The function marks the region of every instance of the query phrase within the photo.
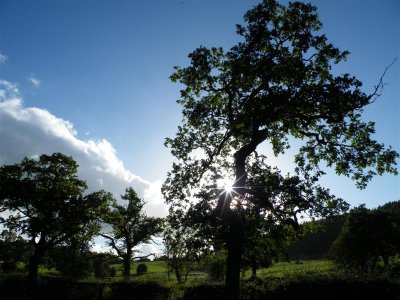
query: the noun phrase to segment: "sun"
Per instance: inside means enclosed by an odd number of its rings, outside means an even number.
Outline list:
[[[234,192],[233,191],[234,180],[231,179],[227,177],[226,177],[222,179],[221,182],[225,192],[230,193]]]

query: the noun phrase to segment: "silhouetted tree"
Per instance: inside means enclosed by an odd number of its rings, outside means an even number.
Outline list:
[[[30,252],[30,248],[28,242],[18,235],[15,231],[3,230],[0,235],[0,261],[2,261],[2,265],[3,271],[14,271],[17,267],[16,263],[19,261],[22,262],[26,262]]]
[[[393,214],[386,210],[377,209],[370,211],[363,205],[352,210],[348,215],[345,223],[340,235],[333,243],[330,256],[338,264],[346,268],[358,268],[364,271],[375,271],[379,260],[382,259],[386,268],[389,264],[390,259],[400,254],[400,220]]]
[[[294,241],[288,246],[287,251],[290,260],[313,259],[321,259],[326,258],[333,242],[337,239],[341,231],[345,221],[345,215],[338,215],[338,216],[321,219],[316,221],[303,223],[304,233],[300,238]]]
[[[118,256],[123,259],[123,274],[126,279],[130,279],[130,270],[134,252],[134,247],[138,246],[141,243],[146,243],[150,241],[152,236],[161,232],[162,228],[162,220],[159,218],[149,217],[142,212],[145,202],[139,198],[133,188],[127,188],[125,194],[121,196],[122,200],[128,201],[127,205],[118,205],[114,198],[114,201],[109,211],[102,220],[111,227],[111,231],[99,234],[106,239],[109,246],[113,248]]]
[[[373,175],[386,172],[396,173],[394,166],[397,153],[372,139],[371,135],[375,132],[373,122],[366,123],[360,118],[363,107],[375,101],[379,94],[382,80],[377,86],[374,92],[368,95],[361,91],[361,82],[348,74],[336,76],[330,72],[331,65],[344,60],[349,52],[341,51],[328,42],[326,36],[318,33],[322,26],[314,6],[298,2],[289,3],[286,7],[273,0],[265,0],[245,14],[246,25],[237,25],[237,33],[243,39],[228,51],[218,48],[200,47],[189,54],[190,66],[183,68],[176,67],[176,71],[171,77],[172,81],[182,83],[181,97],[178,101],[183,107],[183,124],[179,127],[176,137],[166,139],[166,144],[177,159],[163,187],[163,192],[167,202],[176,207],[186,202],[190,206],[192,193],[204,184],[206,174],[222,167],[229,169],[230,175],[235,177],[234,197],[223,192],[214,213],[229,226],[229,233],[226,238],[228,251],[226,281],[226,298],[237,299],[239,295],[240,264],[244,242],[243,217],[240,213],[240,203],[254,193],[248,186],[246,162],[251,158],[256,159],[253,155],[260,144],[267,142],[271,144],[275,155],[281,154],[290,144],[291,138],[302,140],[303,144],[296,156],[297,173],[305,179],[322,175],[318,167],[320,162],[324,162],[339,174],[351,177],[360,188],[364,188]],[[337,209],[329,197],[322,196],[321,202],[326,204],[326,209]]]
[[[90,240],[86,239],[81,236],[75,236],[58,245],[48,250],[45,260],[46,266],[55,267],[61,274],[63,276],[74,280],[92,277],[94,272],[93,264],[91,259]]]
[[[400,200],[396,200],[398,201],[394,201],[388,202],[380,206],[375,210],[379,211],[384,211],[388,212],[400,223]],[[400,224],[398,225],[400,226]]]
[[[177,214],[170,214],[166,219],[164,226],[163,236],[163,240],[165,248],[165,255],[167,260],[168,276],[171,271],[174,272],[176,279],[179,283],[186,282],[188,274],[193,270],[193,264],[195,260],[198,260],[199,256],[202,252],[201,246],[204,243],[198,244],[199,237],[195,235],[199,233],[191,228],[183,225],[184,220],[181,218],[177,218]]]
[[[86,183],[76,176],[78,166],[73,158],[60,153],[55,153],[51,155],[42,155],[37,159],[24,158],[20,164],[5,165],[0,168],[0,212],[6,212],[0,220],[10,231],[14,231],[29,238],[34,250],[29,262],[29,280],[36,281],[38,269],[40,260],[48,249],[64,242],[74,236],[84,232],[94,234],[99,228],[99,217],[105,210],[108,204],[109,195],[102,191],[83,196],[83,192],[87,188]]]

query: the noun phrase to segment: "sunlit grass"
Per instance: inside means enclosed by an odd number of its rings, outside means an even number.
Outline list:
[[[268,268],[261,268],[257,270],[257,276],[261,278],[283,278],[288,276],[292,276],[309,274],[330,274],[335,271],[333,263],[327,260],[308,260],[310,261],[288,262],[279,262]],[[163,261],[157,261],[153,262],[145,262],[148,268],[148,273],[136,277],[136,269],[138,262],[131,263],[131,281],[155,281],[170,286],[177,284],[175,275],[172,271],[168,276],[167,266],[167,262]],[[182,285],[187,286],[195,284],[205,283],[209,280],[206,272],[196,271],[191,273],[190,272],[186,282]],[[122,265],[112,265],[118,271],[114,280],[123,280],[122,273]],[[242,279],[247,279],[251,277],[251,271],[248,270],[242,273]]]
[[[281,278],[289,275],[314,274],[327,274],[333,272],[334,268],[333,263],[327,260],[309,260],[311,261],[289,262],[282,262],[274,264],[272,267],[259,269],[257,272],[257,275],[262,278]],[[250,277],[250,270],[245,274]]]
[[[48,268],[43,266],[39,266],[38,272],[40,276],[53,277],[57,276],[56,277],[60,276],[60,272],[54,268]]]
[[[144,262],[148,267],[147,273],[139,276],[136,273],[137,265],[141,262],[132,262],[131,267],[131,281],[142,282],[150,281],[159,283],[165,286],[172,287],[178,285],[183,288],[186,286],[191,286],[210,282],[206,273],[198,270],[190,272],[185,283],[178,283],[173,271],[168,272],[166,261],[150,261],[148,262]],[[333,263],[327,260],[308,260],[310,261],[290,262],[279,262],[268,268],[261,268],[257,270],[257,276],[264,279],[282,278],[287,277],[301,275],[326,275],[334,273],[334,267]],[[111,282],[115,282],[124,281],[123,274],[123,268],[122,264],[115,264],[111,266],[116,270],[116,275],[113,277],[101,278],[88,278],[82,281]],[[62,275],[54,268],[47,268],[44,266],[40,266],[39,271],[39,275],[43,277],[57,277]],[[251,277],[251,271],[247,270],[242,273],[241,279],[247,279]]]

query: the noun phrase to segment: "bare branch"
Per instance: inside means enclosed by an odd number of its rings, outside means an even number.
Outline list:
[[[391,64],[387,66],[382,74],[378,83],[375,87],[375,89],[373,93],[368,96],[368,100],[373,99],[371,98],[376,97],[372,100],[368,102],[370,103],[374,103],[381,95],[381,93],[383,89],[383,79],[386,73],[391,66],[396,62],[397,58],[397,56],[392,62]],[[379,89],[379,93],[378,91]]]
[[[99,235],[106,239],[110,242],[110,246],[117,252],[118,256],[122,258],[124,257],[124,253],[121,251],[120,250],[117,246],[115,242],[114,238],[111,237],[105,234],[100,233]]]

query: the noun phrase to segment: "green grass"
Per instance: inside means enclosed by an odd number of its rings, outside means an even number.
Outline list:
[[[257,270],[257,276],[264,279],[281,278],[289,276],[312,274],[330,274],[335,271],[333,264],[327,260],[309,260],[311,261],[291,262],[280,262],[275,264],[269,268],[262,268]],[[131,267],[131,280],[143,282],[146,281],[154,281],[166,286],[173,286],[177,284],[174,272],[170,272],[169,277],[167,270],[167,261],[150,261],[144,263],[148,266],[148,271],[145,275],[136,276],[136,269],[139,262],[132,262]],[[207,274],[200,271],[196,271],[189,273],[186,283],[180,285],[187,286],[202,284],[208,282]],[[97,279],[87,279],[83,281],[103,281],[107,282],[114,281],[120,281],[124,280],[122,275],[123,264],[116,264],[111,266],[116,269],[116,276],[111,278]],[[59,272],[53,268],[50,269],[42,266],[39,269],[40,276],[49,277],[55,277],[60,276]],[[252,271],[248,270],[242,273],[242,279],[249,279]]]
[[[151,261],[147,262],[144,262],[148,268],[147,273],[139,276],[136,275],[136,271],[137,265],[141,262],[131,262],[131,280],[143,282],[144,281],[155,281],[160,283],[166,286],[172,286],[177,284],[176,278],[173,272],[168,273],[167,262],[165,261]],[[180,284],[184,286],[188,285],[192,285],[200,282],[202,283],[207,281],[207,275],[202,272],[197,271],[189,273],[186,284]],[[111,265],[116,269],[116,276],[111,280],[116,281],[123,280],[122,273],[123,275],[123,268],[122,263],[120,264]]]
[[[275,264],[269,268],[262,268],[257,270],[257,276],[264,279],[283,278],[288,276],[307,275],[313,274],[328,275],[335,271],[333,263],[327,260],[308,260],[310,261],[290,262],[280,262]],[[145,262],[148,268],[148,273],[140,276],[136,276],[136,268],[139,262],[133,262],[131,265],[131,279],[134,281],[155,281],[167,286],[172,286],[176,284],[175,274],[171,272],[168,278],[167,267],[167,263],[164,261],[156,261],[152,262]],[[208,281],[207,274],[199,271],[196,271],[189,274],[187,281],[183,286],[188,286],[205,283]],[[113,266],[117,271],[116,277],[112,280],[118,281],[119,280],[123,280],[122,275],[122,264],[114,265]],[[247,279],[251,277],[251,271],[247,269],[242,275],[242,279]]]
[[[49,268],[42,266],[40,266],[38,272],[40,276],[52,277],[56,277],[61,276],[59,271],[54,268]]]
[[[148,268],[148,273],[163,273],[167,272],[167,262],[165,261],[153,261],[149,262],[145,262]],[[136,271],[137,265],[141,262],[133,262],[131,265],[131,273],[136,273]]]
[[[257,275],[262,280],[248,280],[251,276],[251,271],[248,270],[242,274],[242,283],[248,293],[255,292],[265,296],[269,293],[280,293],[283,288],[291,287],[292,291],[305,282],[318,287],[321,284],[325,284],[327,288],[332,287],[338,279],[338,288],[346,289],[347,285],[342,283],[347,280],[347,277],[340,277],[331,262],[327,260],[309,260],[311,261],[291,262],[280,262],[275,264],[269,268],[262,268],[257,271]],[[136,269],[138,262],[131,263],[131,280],[134,284],[138,282],[162,287],[169,291],[169,299],[174,300],[183,298],[184,294],[191,290],[201,293],[213,286],[219,289],[223,286],[223,281],[219,282],[212,281],[208,278],[207,274],[198,270],[190,273],[185,283],[177,283],[174,272],[171,272],[169,278],[167,271],[167,263],[163,261],[157,261],[153,262],[145,262],[148,268],[148,273],[136,277]],[[88,278],[80,281],[95,289],[99,286],[105,286],[107,290],[111,293],[113,284],[124,281],[122,274],[122,264],[117,264],[112,266],[118,270],[116,277],[102,278]],[[40,276],[51,279],[59,273],[53,269],[48,269],[41,267],[39,271]],[[3,274],[0,271],[0,282],[10,276],[17,276],[22,278],[27,273]],[[355,277],[357,279],[353,283],[356,289],[359,285],[359,279]]]
[[[163,261],[151,261],[149,262],[144,262],[147,266],[147,272],[150,273],[166,273],[167,271],[167,262]],[[111,266],[116,269],[117,273],[116,276],[122,276],[123,267],[122,263],[120,264],[115,264]],[[136,275],[136,271],[137,265],[141,262],[132,262],[131,265],[131,270],[130,274],[132,275]]]
[[[302,261],[298,263],[292,262],[282,262],[274,264],[272,267],[260,269],[257,271],[257,275],[262,278],[281,278],[289,275],[314,274],[314,273],[323,274],[328,274],[332,272],[334,268],[333,263],[327,260],[311,260],[309,261]],[[247,271],[245,277],[250,277],[250,271]]]

